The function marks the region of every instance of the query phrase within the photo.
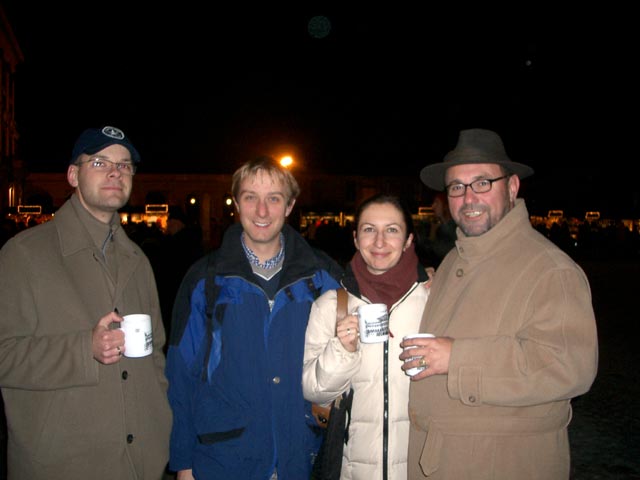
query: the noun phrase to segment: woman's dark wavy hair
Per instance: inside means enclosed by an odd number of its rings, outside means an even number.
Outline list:
[[[367,198],[358,206],[355,214],[354,229],[357,233],[359,223],[362,212],[369,206],[373,204],[389,204],[395,207],[399,211],[401,212],[406,225],[406,238],[413,233],[414,235],[414,243],[416,243],[416,234],[412,217],[409,208],[403,200],[395,195],[379,193]]]

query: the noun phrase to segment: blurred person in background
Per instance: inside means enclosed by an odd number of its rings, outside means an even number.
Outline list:
[[[193,263],[204,255],[202,230],[199,224],[189,218],[179,206],[171,206],[167,220],[166,232],[161,238],[156,253],[150,260],[154,269],[158,287],[164,324],[168,336],[170,336],[171,317],[175,298],[182,280],[188,269]]]
[[[448,252],[454,247],[456,238],[456,224],[450,213],[447,198],[445,194],[438,192],[433,199],[432,206],[436,219],[431,225],[428,238],[424,243],[424,247],[423,251],[429,265],[437,268]]]

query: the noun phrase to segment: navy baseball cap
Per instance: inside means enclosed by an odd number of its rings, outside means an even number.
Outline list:
[[[134,163],[140,163],[140,156],[138,152],[130,141],[125,135],[123,131],[115,127],[110,126],[106,126],[102,128],[95,128],[87,129],[79,136],[74,145],[70,162],[71,164],[75,163],[81,154],[85,154],[92,155],[111,145],[116,144],[122,145],[129,150]]]

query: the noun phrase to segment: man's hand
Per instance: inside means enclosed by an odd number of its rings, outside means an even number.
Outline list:
[[[428,280],[425,284],[425,288],[430,288],[433,281],[433,279],[435,275],[435,269],[432,267],[426,267],[425,270],[428,276]]]
[[[192,469],[189,469],[185,470],[181,470],[177,472],[176,480],[195,480],[195,478],[192,473]]]
[[[405,349],[399,357],[403,361],[408,358],[413,357],[420,357],[415,360],[404,363],[401,368],[404,371],[415,367],[426,366],[424,370],[411,377],[412,381],[420,380],[433,375],[448,373],[451,352],[454,339],[449,337],[436,337],[434,338],[414,338],[405,340],[399,345],[403,348],[410,346],[415,346],[415,348]]]
[[[98,324],[94,327],[92,337],[92,345],[93,357],[98,361],[106,365],[115,363],[119,361],[124,350],[124,333],[118,329],[110,329],[109,327],[112,322],[120,323],[123,319],[120,315],[115,312],[110,312],[99,320]]]

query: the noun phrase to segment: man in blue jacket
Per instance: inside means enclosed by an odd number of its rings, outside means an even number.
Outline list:
[[[174,306],[166,372],[169,380],[169,399],[174,415],[170,453],[170,469],[177,471],[178,480],[220,478],[229,479],[296,480],[309,478],[322,437],[311,412],[311,404],[303,398],[301,382],[305,333],[311,304],[315,298],[327,290],[337,288],[342,268],[326,254],[310,247],[301,235],[285,222],[301,190],[292,174],[270,157],[262,157],[245,164],[233,174],[232,194],[240,222],[229,227],[225,233],[221,247],[196,262],[183,279]]]

